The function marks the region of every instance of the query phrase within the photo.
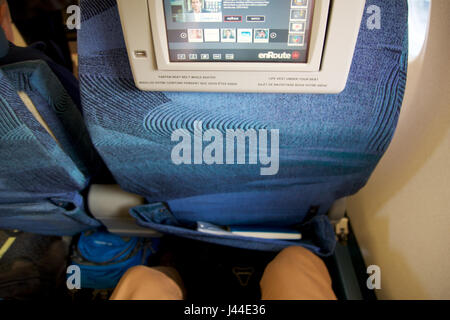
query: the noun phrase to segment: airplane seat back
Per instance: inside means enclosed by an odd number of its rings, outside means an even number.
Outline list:
[[[326,214],[335,200],[354,194],[364,186],[391,141],[397,122],[405,89],[407,66],[407,0],[368,0],[346,88],[341,94],[303,94],[148,92],[138,90],[135,86],[129,64],[117,7],[114,1],[86,0],[81,2],[82,26],[79,35],[80,74],[82,101],[85,119],[94,144],[123,190],[142,195],[149,203],[130,210],[140,225],[166,233],[210,242],[257,250],[279,250],[293,244],[303,245],[321,256],[332,254],[335,244],[335,236]],[[219,225],[299,227],[303,234],[303,240],[295,242],[202,234],[193,229],[199,220]],[[236,154],[240,151],[233,144],[233,137],[226,134],[238,130],[251,135],[258,143],[257,149],[245,149],[245,159],[230,158],[230,163],[226,157],[228,143]],[[382,24],[373,23],[373,14],[379,10]],[[211,153],[213,140],[218,147]]]
[[[72,235],[102,225],[87,215],[84,210],[83,198],[79,192],[88,185],[95,153],[84,125],[81,113],[59,80],[45,61],[40,60],[26,61],[3,65],[7,58],[8,48],[4,47],[3,55],[0,60],[0,124],[0,228],[11,229],[19,229],[28,232],[51,235]]]

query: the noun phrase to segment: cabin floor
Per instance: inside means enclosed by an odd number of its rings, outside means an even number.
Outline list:
[[[266,266],[275,257],[277,253],[245,250],[173,237],[163,236],[157,253],[149,257],[148,266],[170,266],[178,270],[183,280],[187,295],[186,298],[190,300],[227,301],[231,299],[256,301],[260,298],[259,282]],[[113,289],[102,290],[82,288],[78,290],[68,290],[66,284],[66,270],[70,264],[71,248],[77,237],[63,237],[45,236],[10,230],[0,230],[0,298],[19,300],[51,299],[55,301],[96,301],[109,299]],[[364,290],[365,276],[365,265],[352,232],[346,244],[341,246],[341,251],[345,247],[351,260],[343,269],[349,269],[356,278],[361,290],[355,288],[362,299],[371,300],[376,298],[372,291]],[[324,259],[333,281],[333,288],[338,299],[353,298],[347,293],[350,292],[343,280],[346,276],[338,266],[337,254]]]

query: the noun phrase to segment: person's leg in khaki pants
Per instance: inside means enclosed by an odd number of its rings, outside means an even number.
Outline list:
[[[161,267],[151,268],[144,266],[138,266],[131,268],[123,275],[110,298],[112,300],[182,300],[184,297],[182,281],[178,273],[175,269],[167,267]]]
[[[276,257],[266,268],[260,283],[262,298],[264,300],[335,300],[336,297],[332,289],[330,276],[324,262],[318,257],[310,251],[302,247],[289,247],[278,254]]]
[[[276,257],[266,268],[260,283],[263,300],[313,300],[336,299],[331,286],[331,280],[326,267],[322,260],[307,249],[300,247],[290,247],[279,253]],[[111,296],[111,300],[179,300],[184,298],[181,279],[175,269],[162,267],[154,268],[140,266],[132,268],[125,273]]]

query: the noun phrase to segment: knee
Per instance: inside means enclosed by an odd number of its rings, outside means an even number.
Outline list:
[[[280,252],[282,255],[286,255],[288,256],[302,254],[306,254],[313,253],[303,247],[299,246],[291,246],[284,249]]]
[[[310,260],[317,260],[321,261],[322,260],[311,251],[303,247],[299,246],[292,246],[284,249],[280,252],[276,258],[277,259],[285,261],[291,261],[307,259]]]
[[[164,273],[156,269],[140,265],[131,268],[127,270],[120,280],[111,297],[112,300],[164,300],[183,299],[183,293],[176,283]]]
[[[150,269],[151,268],[142,265],[138,265],[130,268],[125,272],[124,277],[126,276],[129,278],[139,278],[143,275],[148,273]]]
[[[121,280],[123,282],[130,283],[135,284],[133,283],[138,283],[144,279],[148,278],[151,274],[152,272],[150,268],[142,265],[138,265],[130,268],[122,275]]]
[[[271,272],[280,273],[284,273],[288,270],[292,271],[299,269],[309,269],[326,270],[326,267],[324,263],[321,258],[320,258],[311,251],[303,247],[299,246],[292,246],[287,248],[286,248],[279,253],[271,263],[267,266],[266,270]]]

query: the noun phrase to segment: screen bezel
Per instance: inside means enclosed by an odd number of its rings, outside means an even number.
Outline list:
[[[196,71],[285,71],[312,72],[319,71],[321,64],[330,5],[330,0],[316,0],[313,17],[311,34],[308,55],[307,63],[292,62],[223,62],[171,62],[169,56],[169,50],[167,37],[166,20],[163,0],[147,0],[151,25],[151,30],[154,48],[156,55],[156,61],[158,70]]]

